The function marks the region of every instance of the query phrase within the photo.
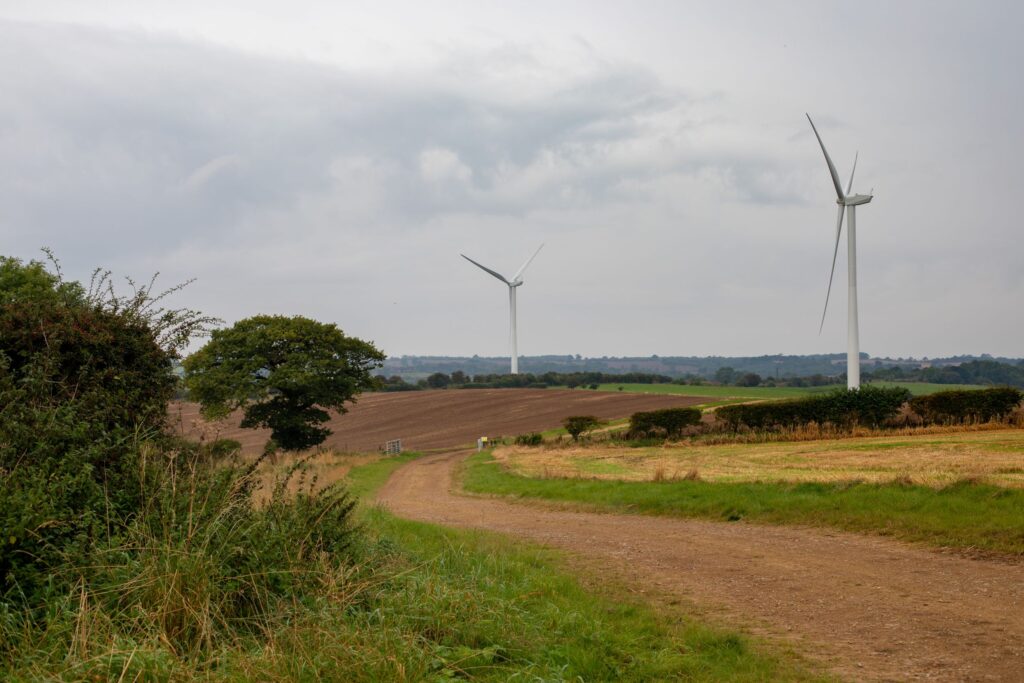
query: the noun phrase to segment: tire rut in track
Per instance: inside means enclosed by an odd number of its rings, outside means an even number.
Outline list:
[[[839,675],[852,680],[1024,680],[1024,565],[963,558],[876,537],[813,529],[558,510],[488,498],[458,495],[451,490],[456,466],[469,453],[460,451],[421,458],[398,469],[378,495],[378,501],[402,517],[452,526],[497,531],[569,551],[589,566],[599,566],[644,591],[679,596],[724,616],[731,623],[789,642]]]

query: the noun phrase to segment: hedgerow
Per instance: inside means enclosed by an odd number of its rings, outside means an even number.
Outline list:
[[[1024,393],[1012,387],[995,387],[981,390],[951,390],[916,397],[910,400],[910,408],[926,422],[945,424],[961,423],[971,421],[986,422],[995,419],[1004,419],[1021,403]]]
[[[696,408],[669,408],[652,411],[636,412],[630,418],[629,434],[635,438],[644,438],[662,434],[668,437],[679,436],[686,427],[696,425],[701,422],[701,411]]]
[[[716,416],[732,428],[744,427],[754,429],[766,429],[780,427],[793,427],[814,423],[821,425],[828,424],[845,427],[856,425],[880,426],[897,415],[903,405],[910,397],[910,392],[903,387],[880,388],[868,385],[856,390],[841,389],[822,394],[781,401],[724,406],[717,409]]]

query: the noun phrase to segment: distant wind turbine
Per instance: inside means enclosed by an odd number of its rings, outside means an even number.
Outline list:
[[[507,279],[497,272],[480,264],[467,256],[459,254],[464,258],[491,275],[505,283],[509,289],[510,315],[510,345],[511,365],[510,370],[511,374],[518,374],[517,330],[516,325],[516,289],[523,284],[522,275],[544,245],[542,243],[531,257],[520,267],[511,280]]]
[[[822,330],[828,305],[843,221],[844,207],[848,216],[848,333],[847,366],[848,389],[860,389],[860,365],[857,297],[856,254],[856,206],[870,202],[874,195],[850,195],[857,162],[856,154],[847,189],[844,194],[836,168],[828,154],[817,130],[808,114],[806,114],[824,155],[837,195],[838,210],[835,247],[824,309],[819,332]]]

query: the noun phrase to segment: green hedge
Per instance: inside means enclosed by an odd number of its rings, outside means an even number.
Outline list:
[[[542,434],[534,432],[534,433],[521,434],[515,437],[515,444],[523,446],[538,446],[543,444],[543,438]]]
[[[839,389],[828,393],[781,401],[724,406],[717,409],[716,415],[732,428],[745,427],[756,429],[763,429],[779,427],[793,427],[814,423],[847,427],[857,424],[878,426],[896,416],[902,406],[910,397],[909,391],[903,387],[879,388],[868,385],[856,390]]]
[[[630,435],[635,436],[649,436],[663,433],[667,436],[679,436],[685,427],[699,424],[701,420],[701,411],[696,408],[670,408],[658,410],[634,413],[630,419]]]
[[[995,387],[982,390],[951,390],[913,398],[910,402],[911,409],[926,421],[938,423],[957,423],[969,421],[977,421],[986,422],[993,419],[1004,419],[1020,404],[1024,395],[1021,391],[1011,387]]]

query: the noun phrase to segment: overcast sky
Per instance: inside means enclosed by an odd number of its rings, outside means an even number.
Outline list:
[[[544,241],[519,290],[520,354],[743,355],[845,351],[847,242],[843,237],[828,320],[817,334],[834,241],[835,197],[825,164],[803,113],[810,111],[844,179],[859,149],[855,191],[876,195],[858,214],[861,348],[874,355],[931,356],[973,353],[1024,356],[1024,235],[1019,198],[1024,190],[1024,4],[1016,2],[446,2],[0,1],[0,253],[30,259],[52,246],[70,277],[86,277],[96,265],[142,280],[158,270],[165,284],[198,277],[175,301],[231,322],[258,313],[304,314],[376,343],[388,354],[507,355],[507,289],[459,257],[460,251],[509,276]]]

